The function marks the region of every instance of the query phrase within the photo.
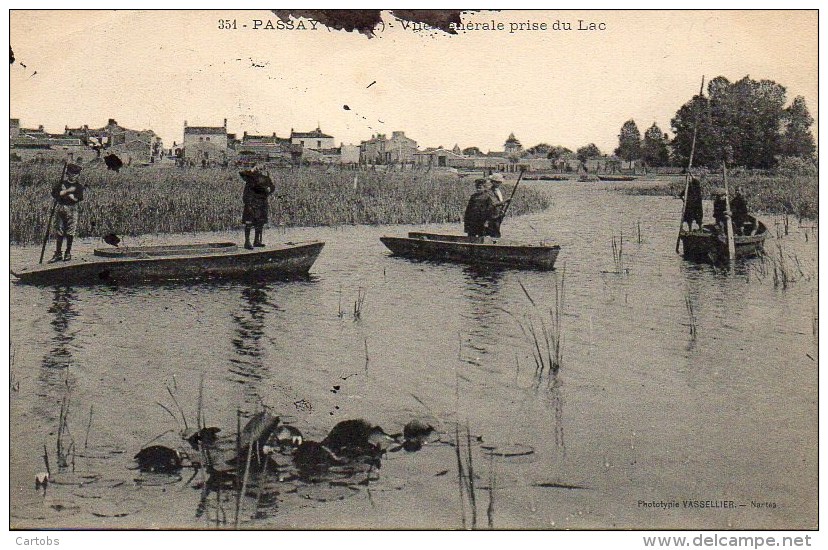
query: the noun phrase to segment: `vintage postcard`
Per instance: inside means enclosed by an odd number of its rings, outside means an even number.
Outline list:
[[[64,530],[656,530],[715,531],[724,541],[737,531],[812,531],[818,529],[818,11],[328,10],[14,10],[10,12],[9,192],[10,292],[9,441],[10,529],[43,530],[20,540],[61,539]]]

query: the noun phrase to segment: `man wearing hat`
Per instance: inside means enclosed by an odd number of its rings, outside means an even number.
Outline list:
[[[471,242],[482,242],[484,236],[488,234],[489,230],[487,224],[496,211],[495,200],[494,195],[489,188],[489,182],[484,178],[480,178],[475,181],[476,190],[469,200],[464,215],[464,231],[469,237]]]
[[[503,220],[503,212],[506,205],[510,199],[504,200],[504,196],[502,186],[504,179],[503,175],[499,173],[493,173],[489,178],[491,185],[491,192],[495,199],[495,206],[494,213],[488,223],[488,235],[495,238],[501,238],[500,227]]]
[[[52,196],[56,202],[55,214],[56,250],[49,263],[71,260],[71,249],[78,222],[78,203],[83,200],[84,187],[78,179],[83,167],[73,163],[66,165],[64,178],[52,188]],[[63,240],[66,239],[66,252],[62,253]]]

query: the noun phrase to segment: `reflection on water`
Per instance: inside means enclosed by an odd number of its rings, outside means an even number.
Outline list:
[[[270,299],[268,294],[269,288],[267,284],[261,283],[253,283],[241,289],[241,299],[238,310],[232,313],[235,328],[231,343],[236,356],[230,359],[231,365],[228,370],[231,375],[230,379],[243,384],[246,405],[254,405],[260,403],[265,396],[261,395],[260,387],[262,379],[267,377],[268,368],[265,362],[264,338]]]
[[[72,322],[78,315],[75,307],[77,300],[77,292],[71,287],[59,286],[52,289],[53,296],[51,305],[48,309],[48,313],[52,315],[50,324],[54,332],[52,339],[52,349],[44,356],[42,366],[46,368],[63,368],[71,365],[74,334],[72,327]]]
[[[503,270],[493,269],[482,269],[471,267],[463,267],[463,289],[462,293],[466,306],[461,313],[464,321],[460,327],[461,333],[467,337],[466,344],[475,354],[486,355],[490,347],[499,345],[499,338],[498,329],[503,313],[502,308],[503,298],[499,295],[504,275]]]

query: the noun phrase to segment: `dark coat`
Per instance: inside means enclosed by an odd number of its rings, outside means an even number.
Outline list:
[[[699,180],[695,178],[691,178],[687,188],[686,201],[683,220],[689,225],[694,222],[701,226],[703,218],[703,213],[702,192]]]
[[[725,213],[727,208],[725,197],[720,195],[714,199],[713,210],[713,215],[716,222],[721,224],[725,223],[726,219]]]
[[[250,171],[243,171],[239,173],[245,184],[243,195],[243,211],[242,222],[246,224],[259,225],[264,225],[268,220],[268,196],[275,190],[275,186],[269,176],[258,172]]]
[[[737,192],[731,201],[731,210],[734,222],[738,224],[744,222],[748,216],[748,209],[747,204],[743,196]]]
[[[490,191],[484,190],[477,190],[470,198],[464,214],[464,232],[473,237],[488,235],[487,222],[497,213],[496,199]]]
[[[82,201],[84,197],[84,187],[79,181],[71,182],[65,179],[63,179],[52,187],[51,195],[59,204],[72,206]],[[62,190],[74,187],[77,189],[72,193],[61,196],[59,195]]]

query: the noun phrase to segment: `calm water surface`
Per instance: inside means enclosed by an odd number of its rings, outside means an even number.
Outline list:
[[[817,234],[796,224],[778,239],[774,218],[764,219],[774,234],[766,248],[778,257],[777,242],[797,280],[786,287],[774,284],[773,263],[756,261],[727,270],[687,263],[673,252],[681,202],[671,198],[628,196],[605,184],[529,183],[549,193],[553,206],[546,212],[507,220],[506,236],[533,241],[552,239],[562,245],[556,272],[478,271],[462,266],[409,261],[389,256],[378,237],[416,229],[459,231],[458,225],[268,230],[266,242],[321,239],[327,243],[308,280],[254,284],[235,283],[81,288],[11,286],[11,523],[13,527],[196,528],[233,527],[235,500],[210,494],[205,513],[198,513],[202,492],[186,468],[179,477],[138,473],[131,457],[149,442],[185,449],[175,397],[191,427],[195,425],[201,384],[205,420],[232,440],[240,409],[244,420],[265,405],[312,439],[320,439],[340,420],[363,417],[393,433],[414,418],[433,424],[439,432],[420,452],[393,452],[360,484],[270,480],[273,498],[242,497],[239,523],[243,528],[459,528],[473,525],[470,507],[459,495],[454,430],[460,425],[465,463],[466,429],[470,432],[478,527],[547,529],[620,528],[801,529],[817,526]],[[547,322],[563,284],[562,365],[556,376],[535,374],[531,343],[521,329]],[[138,238],[130,243],[238,240],[238,233]],[[35,474],[44,470],[44,444],[49,454],[54,482],[44,492],[34,489]],[[67,411],[62,443],[68,466],[58,471],[56,446],[62,408]],[[11,265],[29,264],[40,251],[35,247],[14,247]],[[613,261],[612,241],[623,235],[622,266]],[[726,507],[685,507],[689,501],[726,501]],[[91,240],[78,245],[78,254],[99,245]],[[364,296],[360,317],[354,318],[354,301]],[[653,503],[679,503],[665,510]]]

